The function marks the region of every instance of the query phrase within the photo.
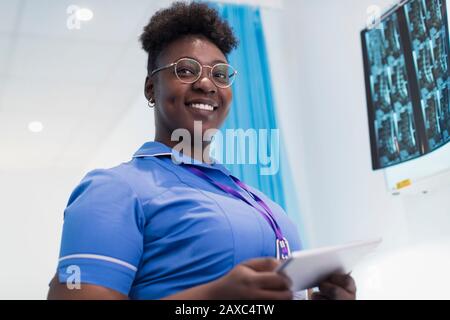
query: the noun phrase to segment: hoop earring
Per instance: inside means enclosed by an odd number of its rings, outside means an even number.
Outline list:
[[[148,101],[148,105],[150,108],[154,108],[156,104],[155,100],[152,98],[151,97]]]

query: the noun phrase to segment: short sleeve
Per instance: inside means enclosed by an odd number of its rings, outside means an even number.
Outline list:
[[[87,283],[107,287],[128,296],[143,252],[143,241],[144,215],[138,197],[124,179],[109,170],[96,170],[89,173],[72,193],[65,211],[58,270],[59,282],[64,283],[72,278],[74,269],[78,271],[79,280],[80,284]]]

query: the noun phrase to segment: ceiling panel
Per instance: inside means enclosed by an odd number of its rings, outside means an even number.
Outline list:
[[[109,79],[107,83],[113,86],[127,88],[139,88],[143,90],[145,78],[147,74],[146,68],[147,64],[147,54],[137,44],[128,48],[120,60],[120,63],[116,65],[115,69],[111,74]]]
[[[121,46],[106,44],[101,44],[89,41],[75,40],[55,40],[50,38],[40,37],[23,36],[17,39],[15,53],[12,59],[10,70],[10,75],[18,77],[26,77],[46,81],[58,80],[56,81],[67,82],[69,86],[74,82],[86,84],[97,85],[106,79],[111,71],[118,62],[123,50]]]
[[[47,114],[39,114],[32,112],[20,113],[22,112],[9,112],[6,117],[0,112],[0,143],[2,150],[2,155],[0,158],[0,166],[3,168],[23,168],[32,167],[34,168],[51,166],[55,158],[62,148],[70,135],[73,127],[77,124],[78,119],[61,115]],[[44,128],[41,133],[33,133],[28,130],[28,123],[37,120],[43,122]]]
[[[3,88],[2,97],[2,112],[29,112],[38,115],[41,113],[51,113],[69,116],[84,112],[89,109],[95,98],[98,89],[96,87],[82,84],[72,85],[68,85],[64,82],[55,80],[51,81],[41,81],[30,78],[23,78],[11,77],[6,79]]]
[[[16,20],[21,9],[22,0],[0,0],[0,37],[2,37],[2,33],[10,33],[14,31],[16,24]]]
[[[100,92],[94,105],[84,110],[65,112],[47,112],[31,106],[26,110],[15,110],[11,108],[6,112],[0,112],[0,145],[3,151],[0,160],[0,167],[5,168],[49,167],[54,166],[66,168],[81,166],[89,162],[102,144],[127,113],[140,94],[140,89],[126,89],[115,87],[108,87]],[[28,124],[33,121],[39,121],[43,123],[44,128],[41,133],[31,133],[28,129]],[[145,103],[141,108],[146,108]]]
[[[22,22],[19,31],[20,33],[37,35],[49,37],[68,37],[74,39],[86,39],[100,41],[123,42],[128,41],[130,37],[134,37],[141,21],[146,16],[150,17],[155,10],[155,1],[141,0],[86,0],[82,1],[64,0],[28,0],[25,5]],[[80,29],[69,29],[67,25],[67,21],[73,21],[71,13],[67,13],[68,7],[75,4],[80,7],[86,7],[92,10],[94,14],[93,20],[86,22],[81,22]]]
[[[10,55],[11,55],[12,43],[11,37],[6,35],[0,35],[0,77],[5,74],[6,70],[6,67],[8,63]]]
[[[94,156],[108,136],[120,122],[120,121],[130,110],[134,102],[141,94],[139,88],[133,88],[107,87],[100,93],[94,106],[88,112],[83,114],[79,119],[59,156],[54,161],[55,165],[59,167],[75,167],[88,163]]]

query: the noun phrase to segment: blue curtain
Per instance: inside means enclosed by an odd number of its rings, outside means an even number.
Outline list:
[[[239,48],[230,54],[229,61],[239,71],[236,82],[233,86],[233,100],[230,113],[225,124],[221,130],[224,138],[226,129],[255,129],[258,133],[258,129],[267,129],[270,137],[270,129],[279,129],[276,114],[276,108],[272,94],[271,78],[263,27],[259,8],[243,5],[207,2],[218,10],[221,16],[229,22],[240,41]],[[248,184],[253,186],[260,190],[285,209],[288,214],[298,226],[303,244],[305,244],[297,201],[298,195],[295,190],[290,171],[282,136],[280,136],[279,151],[279,169],[277,173],[272,175],[261,175],[262,166],[259,160],[256,164],[227,164],[223,162],[232,173]],[[274,150],[270,150],[269,154]]]

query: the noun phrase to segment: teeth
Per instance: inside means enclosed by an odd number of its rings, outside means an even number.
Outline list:
[[[206,104],[200,104],[194,103],[189,105],[192,107],[198,109],[212,111],[214,110],[214,107],[210,105]]]

